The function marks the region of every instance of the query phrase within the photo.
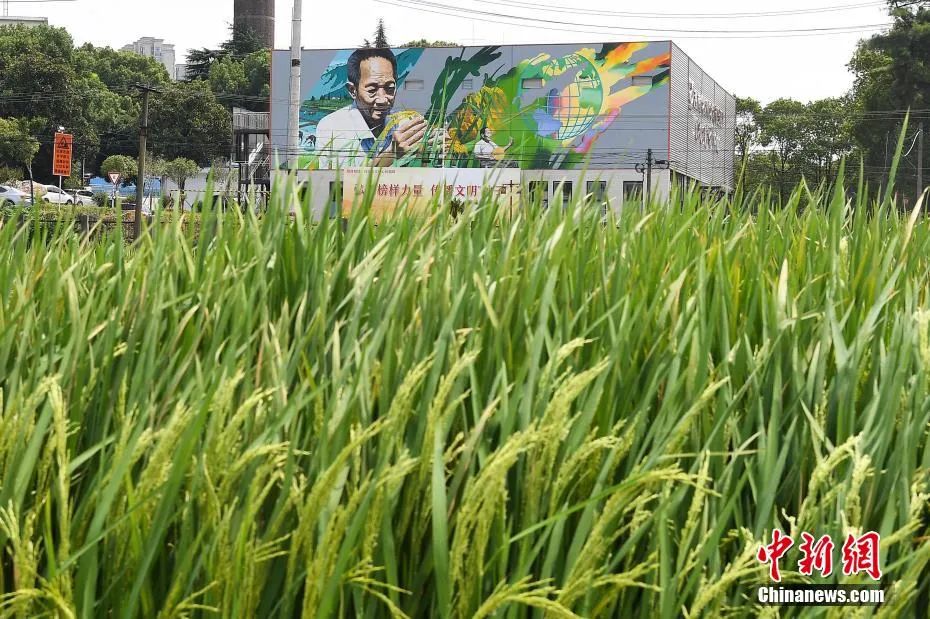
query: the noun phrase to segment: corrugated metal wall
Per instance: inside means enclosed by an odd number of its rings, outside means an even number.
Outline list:
[[[677,46],[673,44],[671,68],[670,146],[672,169],[707,185],[731,190],[734,185],[733,157],[735,120],[735,98],[723,89]],[[692,102],[692,86],[697,98]]]

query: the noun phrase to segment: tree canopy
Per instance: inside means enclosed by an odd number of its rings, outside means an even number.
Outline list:
[[[220,104],[206,83],[198,82],[171,84],[150,100],[150,139],[154,153],[166,159],[185,157],[207,166],[214,158],[229,153],[232,133],[231,118],[227,110]]]
[[[855,112],[852,122],[852,131],[862,150],[867,173],[874,184],[884,184],[906,111],[911,110],[914,116],[927,117],[926,111],[930,106],[930,2],[889,2],[889,12],[893,20],[891,28],[860,43],[849,65],[856,78],[852,94]],[[916,194],[916,166],[917,154],[915,148],[910,157],[902,162],[898,174],[898,186]],[[910,129],[906,135],[908,146],[916,135],[915,118],[912,117]],[[925,150],[924,161],[930,160],[929,153]],[[930,147],[930,140],[924,140],[926,149]],[[925,131],[929,128],[925,119]]]
[[[460,45],[454,42],[438,40],[433,41],[423,38],[411,41],[410,41],[402,45],[401,47],[408,48],[420,48],[443,47],[459,47]]]
[[[140,100],[136,84],[154,85],[168,98],[161,104],[162,94],[152,94],[151,101],[156,114],[150,117],[151,135],[164,138],[155,144],[156,154],[173,158],[183,156],[204,162],[229,152],[231,115],[218,102],[212,90],[201,85],[174,83],[163,66],[152,58],[87,44],[76,48],[70,35],[62,27],[0,27],[0,119],[15,123],[20,132],[32,138],[39,148],[34,156],[36,177],[50,177],[53,134],[60,126],[74,135],[74,157],[86,161],[86,169],[96,169],[106,156],[116,154],[136,156],[137,152]],[[262,58],[254,58],[247,65],[254,74],[246,73],[245,87],[260,90]]]
[[[112,155],[104,160],[100,167],[101,175],[105,177],[114,172],[120,174],[120,180],[124,182],[136,176],[138,171],[136,160],[130,157],[122,155]]]
[[[0,118],[0,164],[10,168],[27,168],[33,161],[40,148],[39,141],[30,135],[21,121]]]
[[[185,158],[178,158],[164,163],[164,171],[165,175],[175,182],[180,190],[184,191],[185,185],[187,180],[198,173],[200,169],[196,162]]]
[[[260,38],[249,27],[237,26],[230,29],[231,37],[216,50],[205,48],[191,51],[188,56],[187,80],[207,82],[215,95],[228,107],[236,106],[255,111],[267,111],[270,92],[270,50],[265,48]]]

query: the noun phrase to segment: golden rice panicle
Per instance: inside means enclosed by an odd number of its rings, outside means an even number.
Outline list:
[[[540,437],[537,429],[532,428],[511,435],[504,444],[489,456],[484,466],[467,484],[456,514],[450,554],[450,574],[457,601],[457,611],[460,616],[469,616],[484,576],[484,564],[492,523],[505,510],[508,496],[507,485],[507,475],[520,457],[535,446]]]

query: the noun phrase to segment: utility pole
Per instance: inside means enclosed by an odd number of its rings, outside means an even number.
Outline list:
[[[652,170],[654,161],[653,160],[653,152],[651,148],[647,150],[646,179],[645,201],[648,207],[651,201],[652,183]]]
[[[918,140],[917,163],[917,194],[916,198],[918,201],[924,192],[923,175],[923,161],[924,139],[923,121],[918,124]]]
[[[290,168],[295,168],[298,160],[299,141],[298,143],[299,125],[301,67],[302,46],[301,44],[302,0],[294,0],[292,20],[291,60],[290,77],[289,108],[287,150],[287,160]]]
[[[147,145],[149,98],[150,92],[158,92],[154,88],[136,83],[136,87],[142,92],[142,109],[139,132],[139,143],[138,166],[136,200],[134,222],[134,231],[136,240],[141,236],[142,224],[142,205],[144,200],[145,190],[145,176]]]

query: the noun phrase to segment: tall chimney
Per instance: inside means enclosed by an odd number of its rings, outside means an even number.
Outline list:
[[[269,50],[274,48],[274,24],[275,4],[274,0],[234,0],[234,27],[246,27],[252,30]]]

